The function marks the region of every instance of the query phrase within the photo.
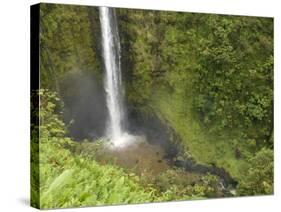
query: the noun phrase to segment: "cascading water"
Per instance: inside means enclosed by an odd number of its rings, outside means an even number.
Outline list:
[[[114,10],[110,8],[104,7],[99,7],[99,13],[101,26],[102,40],[102,46],[103,56],[105,71],[105,79],[104,79],[106,95],[106,101],[109,114],[108,118],[107,129],[107,134],[110,140],[114,146],[123,146],[128,143],[130,135],[125,132],[122,126],[122,122],[124,121],[124,114],[122,102],[122,97],[121,93],[122,89],[121,70],[120,59],[120,46],[116,16]]]

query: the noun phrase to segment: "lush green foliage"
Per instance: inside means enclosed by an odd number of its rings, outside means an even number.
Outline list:
[[[65,126],[56,113],[55,108],[59,100],[55,94],[46,90],[40,90],[40,131],[40,158],[39,162],[40,180],[40,207],[45,208],[83,206],[87,205],[114,204],[135,203],[139,202],[154,201],[153,190],[145,189],[138,185],[138,177],[133,174],[128,175],[121,169],[109,165],[101,166],[94,161],[78,155],[73,154],[66,148],[77,144],[65,135]]]
[[[210,15],[148,11],[118,10],[120,18],[120,27],[124,36],[122,45],[126,52],[129,52],[130,57],[123,58],[126,64],[131,64],[129,76],[132,80],[127,81],[128,102],[137,110],[147,113],[156,113],[160,119],[167,123],[178,133],[187,152],[200,163],[214,164],[225,169],[240,182],[246,178],[241,170],[248,161],[263,147],[271,149],[273,145],[273,20],[268,18]]]
[[[273,85],[273,73],[272,24],[271,19],[267,20],[256,18],[239,18],[214,16],[208,20],[208,25],[211,26],[209,38],[200,43],[199,66],[196,70],[198,74],[198,83],[194,84],[199,92],[195,102],[196,107],[204,124],[208,126],[211,130],[217,133],[224,129],[238,131],[246,139],[257,139],[258,143],[271,136],[272,129]],[[262,25],[264,29],[260,29]]]
[[[178,199],[176,200],[196,199],[206,197],[217,197],[222,195],[219,187],[219,182],[218,177],[210,174],[200,177],[200,183],[195,180],[199,177],[191,173],[187,173],[182,170],[173,169],[168,171],[156,177],[154,182],[160,192],[164,192],[162,195],[164,196],[164,200],[173,200]]]
[[[244,174],[244,178],[241,182],[238,187],[238,191],[240,195],[251,195],[272,194],[273,192],[273,152],[272,150],[263,148],[258,152],[257,152],[255,156],[249,159],[247,164],[244,168],[243,170]]]
[[[98,13],[96,9],[89,10],[89,7],[79,7],[72,5],[46,4],[41,4],[40,17],[40,63],[41,85],[45,88],[56,90],[62,92],[61,89],[63,82],[74,75],[75,75],[87,72],[99,74],[100,73],[100,66],[101,62],[97,53],[97,44],[94,39],[96,36],[98,27]]]

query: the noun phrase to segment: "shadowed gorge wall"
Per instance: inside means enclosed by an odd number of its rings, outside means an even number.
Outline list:
[[[74,137],[75,139],[82,140],[86,138],[95,139],[101,137],[105,134],[105,130],[107,115],[107,110],[105,100],[105,96],[103,86],[96,79],[95,75],[88,73],[81,73],[77,74],[69,75],[62,84],[61,88],[63,96],[62,99],[64,103],[64,109],[63,113],[66,124],[69,124],[68,128],[70,135]]]

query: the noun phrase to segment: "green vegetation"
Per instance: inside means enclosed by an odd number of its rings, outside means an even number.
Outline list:
[[[97,50],[98,46],[95,39],[99,25],[98,18],[98,10],[94,8],[91,9],[83,6],[79,7],[72,5],[44,4],[40,4],[40,61],[41,87],[46,88],[53,89],[57,91],[63,92],[62,87],[64,82],[67,82],[68,78],[74,77],[78,74],[87,73],[93,73],[97,75],[101,74],[101,62],[98,56]]]
[[[122,78],[126,91],[125,99],[127,108],[142,117],[155,116],[179,138],[171,141],[181,147],[180,154],[192,159],[201,164],[223,168],[237,181],[236,196],[271,194],[273,193],[273,65],[273,19],[269,18],[230,16],[143,10],[116,9],[122,51]],[[224,196],[217,175],[189,173],[183,170],[171,167],[166,171],[154,176],[137,173],[113,163],[102,163],[97,159],[101,156],[104,142],[101,137],[92,142],[88,140],[78,141],[68,135],[70,123],[64,122],[65,108],[64,99],[80,92],[71,87],[73,80],[85,76],[92,76],[102,86],[103,78],[100,44],[100,31],[98,9],[94,7],[48,4],[40,4],[40,91],[34,91],[32,98],[38,94],[41,102],[32,101],[31,182],[31,205],[43,208],[66,207],[150,202],[219,197]],[[85,106],[86,102],[80,102],[81,106]]]
[[[273,149],[273,20],[268,18],[210,15],[148,11],[138,11],[119,9],[121,32],[123,36],[122,47],[128,49],[130,57],[125,57],[126,63],[131,64],[129,76],[131,80],[126,81],[128,101],[133,108],[144,113],[155,113],[163,122],[168,124],[180,137],[186,153],[192,156],[197,162],[222,167],[230,173],[238,182],[242,182],[246,176],[242,169],[261,148]]]
[[[37,134],[39,129],[40,135],[40,141],[39,168],[36,168],[37,161],[32,160],[32,187],[32,196],[31,204],[40,208],[56,208],[75,207],[93,205],[115,204],[138,203],[201,198],[215,195],[217,179],[215,176],[209,175],[202,177],[202,182],[194,185],[186,185],[178,181],[187,181],[180,177],[183,171],[171,169],[162,175],[154,178],[146,177],[141,177],[131,172],[127,172],[122,168],[112,165],[99,165],[93,158],[93,154],[96,154],[96,150],[92,150],[92,155],[88,156],[82,153],[73,153],[70,149],[75,149],[79,144],[66,136],[66,131],[65,124],[61,121],[61,117],[57,113],[57,105],[60,105],[60,100],[56,94],[47,90],[42,89],[39,91],[40,103],[40,126],[31,133]],[[38,140],[34,139],[31,144],[38,144]],[[98,145],[92,142],[92,147],[95,149]],[[33,173],[34,171],[39,172],[39,176]],[[33,111],[37,111],[33,104]],[[88,142],[86,148],[91,147]],[[36,156],[35,151],[32,156]]]
[[[41,90],[39,95],[41,104],[40,113],[40,157],[39,161],[40,181],[40,208],[75,207],[89,205],[113,204],[145,202],[153,199],[152,191],[146,191],[137,184],[137,177],[133,175],[127,175],[121,169],[107,165],[103,166],[98,165],[95,161],[72,154],[66,147],[74,145],[76,143],[65,135],[65,125],[55,113],[56,105],[59,101],[56,95],[45,90]]]
[[[247,165],[244,167],[243,172],[244,178],[241,182],[238,187],[238,190],[239,194],[244,195],[251,195],[272,194],[273,192],[273,151],[269,149],[264,148],[257,152],[255,156],[249,159]]]

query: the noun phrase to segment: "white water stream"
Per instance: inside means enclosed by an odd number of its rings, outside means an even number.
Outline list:
[[[132,136],[125,132],[123,128],[124,114],[123,104],[122,99],[122,83],[121,74],[120,51],[120,43],[119,39],[118,28],[115,14],[113,9],[105,7],[99,7],[99,13],[101,26],[102,40],[102,48],[105,71],[105,77],[104,79],[106,95],[106,100],[109,116],[108,114],[107,129],[107,135],[114,146],[121,147],[126,145]]]

